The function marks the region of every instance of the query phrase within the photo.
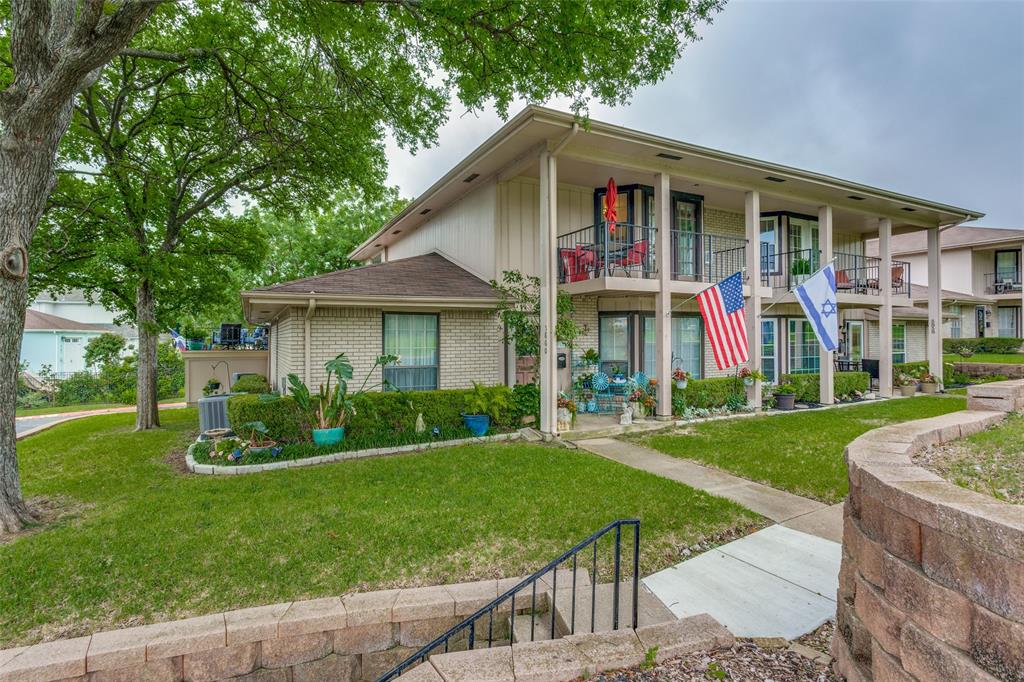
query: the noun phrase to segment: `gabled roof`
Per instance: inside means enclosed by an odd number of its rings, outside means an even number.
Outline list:
[[[72,320],[27,308],[25,320],[25,331],[86,331],[99,333],[107,331],[107,325],[86,323]]]
[[[323,294],[365,297],[416,298],[425,297],[463,299],[469,298],[494,299],[495,295],[488,283],[438,253],[431,253],[425,255],[347,269],[243,292],[243,297],[259,293],[301,294],[308,295]]]
[[[985,297],[980,297],[969,293],[950,290],[946,289],[942,289],[940,298],[944,301],[955,301],[985,303],[991,303],[992,299]],[[911,284],[911,298],[915,301],[928,301],[929,287],[923,285]]]
[[[957,226],[942,230],[940,245],[943,250],[1010,243],[1019,244],[1024,242],[1024,229],[979,227],[969,226]],[[927,252],[927,234],[922,230],[893,236],[891,240],[892,254],[899,255]],[[878,243],[877,238],[867,241],[866,252],[870,255],[878,255]]]

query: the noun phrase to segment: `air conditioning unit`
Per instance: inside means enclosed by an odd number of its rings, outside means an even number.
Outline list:
[[[211,429],[224,428],[230,428],[227,411],[227,402],[229,398],[237,394],[230,393],[199,398],[198,402],[200,422],[200,432],[203,433]]]

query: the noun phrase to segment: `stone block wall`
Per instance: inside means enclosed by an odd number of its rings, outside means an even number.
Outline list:
[[[986,395],[999,395],[1000,402],[979,403],[973,386],[970,390],[973,410],[876,429],[857,438],[845,449],[851,490],[844,511],[843,555],[837,603],[837,633],[832,643],[837,672],[850,681],[873,680],[937,681],[997,679],[1024,682],[1024,509],[959,487],[912,463],[911,455],[919,449],[964,437],[999,422],[1006,415],[1003,409],[1024,406],[1024,380],[985,385]]]

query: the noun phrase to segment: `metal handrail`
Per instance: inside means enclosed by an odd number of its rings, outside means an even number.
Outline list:
[[[693,281],[716,282],[745,268],[745,255],[748,239],[739,237],[709,233],[699,233],[672,229],[671,239],[672,247],[672,279],[684,279]]]
[[[560,235],[557,240],[556,252],[559,268],[559,283],[567,283],[607,276],[619,275],[649,278],[657,275],[655,254],[657,228],[622,222],[614,223],[616,233],[612,235],[610,223],[602,222]]]
[[[570,626],[570,634],[575,634],[577,569],[579,554],[588,547],[593,547],[591,589],[591,633],[595,628],[597,571],[597,543],[604,535],[614,532],[613,631],[619,628],[619,611],[622,527],[628,526],[633,528],[632,604],[631,627],[636,630],[638,623],[640,519],[621,519],[610,523],[559,556],[531,575],[522,580],[495,599],[437,637],[378,678],[375,682],[390,682],[412,667],[426,661],[431,652],[443,646],[447,653],[451,639],[468,630],[468,649],[473,650],[476,638],[476,622],[484,616],[488,616],[488,649],[493,645],[493,625],[495,611],[507,601],[511,600],[510,642],[513,635],[516,611],[515,603],[516,595],[527,587],[531,588],[531,607],[529,612],[531,620],[530,637],[533,642],[535,622],[537,582],[548,573],[552,573],[551,600],[551,636],[555,633],[555,604],[557,597],[557,567],[572,558],[572,596]]]
[[[1021,273],[1018,269],[1013,271],[1004,271],[984,274],[985,288],[986,293],[992,294],[1015,293],[1020,293],[1022,286],[1022,282]]]

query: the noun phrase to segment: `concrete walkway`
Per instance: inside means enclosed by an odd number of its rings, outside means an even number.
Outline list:
[[[136,409],[135,405],[115,408],[109,408],[94,410],[83,410],[60,413],[16,417],[16,439],[19,440],[70,420],[99,415],[123,413],[134,413]],[[158,405],[158,410],[185,408],[187,403],[182,402],[162,403]]]
[[[838,522],[838,532],[841,539],[842,517],[840,504],[835,510],[822,503],[741,478],[720,470],[704,466],[691,461],[670,456],[645,447],[608,438],[598,438],[576,442],[577,447],[623,464],[661,476],[736,502],[778,523],[795,523],[804,518],[801,529],[826,537],[836,536],[829,522],[834,517]],[[810,521],[806,520],[814,514],[818,515]]]

